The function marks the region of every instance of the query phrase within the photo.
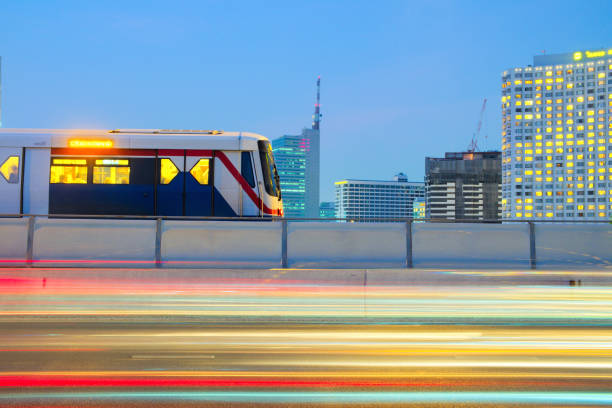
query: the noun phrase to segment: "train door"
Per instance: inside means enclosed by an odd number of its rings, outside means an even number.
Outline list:
[[[19,214],[21,205],[21,171],[22,161],[21,157],[22,153],[22,148],[0,148],[0,213],[5,214]]]
[[[215,206],[216,202],[213,196],[213,182],[214,178],[213,165],[213,156],[212,151],[206,150],[187,150],[185,158],[185,179],[184,192],[185,207],[184,215],[189,216],[206,216],[219,215]]]
[[[158,170],[157,191],[157,215],[168,216],[180,216],[184,215],[184,197],[185,175],[184,171],[185,165],[185,157],[184,150],[160,150],[158,153],[158,162],[157,166]]]
[[[216,151],[215,156],[214,189],[214,212],[215,216],[224,217],[234,217],[243,215],[241,202],[243,198],[241,195],[241,189],[238,179],[242,177],[239,172],[240,166],[241,152],[233,151]]]
[[[206,150],[159,150],[158,155],[158,165],[159,173],[157,191],[157,214],[164,216],[213,216],[213,187],[212,168],[213,164],[212,151]]]
[[[253,157],[253,153],[250,151],[242,151],[240,161],[241,167],[241,175],[245,184],[241,190],[242,212],[242,216],[260,216],[260,207],[257,202],[257,200],[253,201],[253,197],[258,197],[257,188],[255,169]]]

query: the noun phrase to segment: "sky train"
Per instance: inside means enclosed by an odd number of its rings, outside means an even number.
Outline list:
[[[254,133],[199,130],[159,130],[137,129],[113,130],[84,130],[0,129],[0,214],[43,214],[108,215],[250,217],[265,217],[284,216],[279,180],[269,139]]]

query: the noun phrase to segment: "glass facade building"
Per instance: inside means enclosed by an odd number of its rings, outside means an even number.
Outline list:
[[[279,177],[285,217],[306,217],[306,169],[308,142],[301,136],[294,136],[286,135],[272,141],[272,147]]]
[[[502,132],[502,219],[583,220],[605,220],[612,217],[612,49],[605,49],[561,54],[535,56],[532,65],[510,69],[502,73],[501,84]]]
[[[317,94],[314,114],[311,128],[304,128],[299,136],[286,135],[272,142],[273,149],[280,180],[281,190],[283,197],[284,212],[286,217],[302,217],[319,218],[320,180],[320,76],[317,80]]]
[[[404,174],[400,173],[394,179],[389,181],[367,180],[358,180],[348,179],[335,182],[336,200],[336,217],[341,218],[348,218],[358,220],[366,220],[372,218],[413,218],[413,201],[417,198],[423,198],[425,194],[424,182],[409,182]]]

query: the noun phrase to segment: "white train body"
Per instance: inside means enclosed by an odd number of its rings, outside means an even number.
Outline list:
[[[177,130],[84,130],[0,129],[0,214],[38,214],[115,215],[227,217],[270,217],[283,215],[279,182],[269,140],[259,134],[238,132]]]

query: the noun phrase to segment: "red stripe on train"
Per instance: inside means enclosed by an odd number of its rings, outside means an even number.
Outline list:
[[[274,215],[282,216],[282,210],[278,209],[271,209],[265,205],[260,198],[240,173],[231,162],[227,156],[221,151],[217,151],[216,155],[222,162],[235,179],[237,180],[249,197],[258,208],[263,208],[263,212],[267,214]]]
[[[158,152],[159,156],[181,156],[185,155],[191,157],[195,156],[200,157],[212,157],[212,150],[195,150],[173,149],[159,149]]]

